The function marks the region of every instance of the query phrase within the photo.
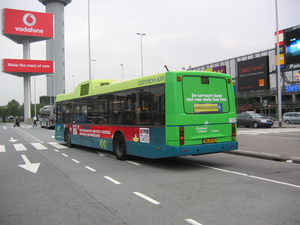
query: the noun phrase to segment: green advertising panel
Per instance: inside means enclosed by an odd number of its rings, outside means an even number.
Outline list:
[[[229,111],[229,106],[227,86],[227,80],[222,77],[210,77],[188,76],[183,76],[183,87],[184,93],[183,91],[184,99],[183,97],[184,105],[184,109],[186,113],[193,114],[198,113],[202,114],[211,113],[224,113]]]

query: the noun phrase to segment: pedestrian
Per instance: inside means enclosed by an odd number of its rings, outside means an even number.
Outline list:
[[[16,126],[20,127],[20,121],[18,116],[15,117],[15,121],[14,128]]]
[[[37,128],[37,119],[36,115],[34,115],[33,120],[34,124],[33,125],[34,128],[36,126]]]

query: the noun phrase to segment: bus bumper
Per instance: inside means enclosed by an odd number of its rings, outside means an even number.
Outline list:
[[[221,143],[205,144],[200,145],[184,146],[168,146],[169,148],[169,157],[178,156],[178,155],[182,156],[191,155],[195,155],[208,154],[221,152],[226,151],[234,150],[238,149],[238,143],[237,141],[234,141],[230,142]]]

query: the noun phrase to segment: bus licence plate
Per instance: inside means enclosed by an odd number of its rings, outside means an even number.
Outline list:
[[[214,143],[216,143],[216,138],[207,138],[203,139],[203,144]]]

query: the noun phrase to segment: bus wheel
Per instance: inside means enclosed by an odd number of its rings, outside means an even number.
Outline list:
[[[125,160],[127,158],[126,149],[126,144],[124,138],[122,134],[116,134],[116,135],[113,142],[113,151],[116,156],[118,160]]]
[[[64,139],[68,147],[72,147],[71,140],[71,136],[69,131],[68,128],[65,132]]]

